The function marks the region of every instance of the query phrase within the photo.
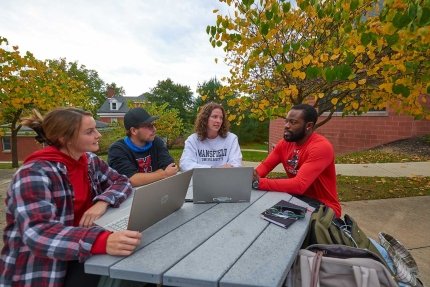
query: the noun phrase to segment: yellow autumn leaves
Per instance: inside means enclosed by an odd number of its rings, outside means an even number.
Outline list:
[[[415,116],[422,116],[426,109],[418,106],[420,93],[429,93],[430,57],[430,27],[427,19],[430,9],[428,2],[412,2],[404,0],[384,1],[381,5],[375,0],[345,1],[298,1],[294,10],[283,1],[275,0],[249,1],[231,0],[227,3],[235,13],[224,13],[222,19],[222,26],[216,26],[216,33],[230,35],[219,39],[228,39],[225,44],[225,62],[230,66],[231,72],[226,89],[233,93],[252,98],[252,105],[257,116],[283,116],[275,113],[280,105],[286,107],[302,102],[324,103],[324,108],[335,110],[341,107],[346,111],[366,111],[373,108],[384,107],[394,102],[409,106],[412,101],[414,108],[405,108],[405,111]],[[408,23],[414,18],[421,17],[419,26]],[[233,105],[244,105],[244,101]]]

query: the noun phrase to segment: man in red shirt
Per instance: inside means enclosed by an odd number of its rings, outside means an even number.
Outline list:
[[[331,208],[335,211],[337,217],[341,217],[341,209],[336,188],[336,176],[334,160],[334,152],[333,147],[327,139],[313,131],[318,118],[317,112],[312,106],[305,104],[300,104],[292,107],[286,117],[284,132],[284,139],[280,140],[273,150],[263,162],[255,169],[253,187],[262,190],[282,192],[286,192],[308,202],[311,206],[318,207],[321,203]],[[271,179],[264,178],[281,162],[287,174],[288,178]]]

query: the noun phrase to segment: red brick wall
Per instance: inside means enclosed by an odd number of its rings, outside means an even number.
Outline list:
[[[34,139],[34,135],[32,136],[19,136],[17,141],[18,149],[18,161],[22,161],[29,155],[33,152],[42,148],[42,144],[40,144]],[[12,158],[12,156],[11,151],[2,151],[3,147],[1,144],[1,140],[0,143],[0,161],[2,161],[11,162]]]
[[[98,120],[105,123],[111,123],[111,118],[109,117],[100,117]]]
[[[430,121],[423,120],[415,121],[412,117],[399,115],[391,112],[384,115],[354,116],[343,117],[339,116],[334,117],[324,125],[317,129],[317,132],[328,138],[332,143],[337,154],[371,148],[383,144],[416,136],[430,134]],[[277,119],[270,122],[269,137],[269,149],[283,137],[284,119]],[[320,116],[320,121],[324,118]]]
[[[119,122],[123,122],[123,117],[121,116],[113,116],[111,117],[99,117],[99,119],[98,120],[102,122],[110,124],[111,123],[113,118],[117,120]]]

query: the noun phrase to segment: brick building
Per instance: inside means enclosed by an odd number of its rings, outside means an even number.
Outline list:
[[[97,111],[97,115],[99,120],[106,123],[112,123],[122,121],[126,112],[129,111],[128,102],[144,102],[144,95],[136,97],[129,97],[115,96],[114,89],[108,87],[105,101],[102,105]]]
[[[330,140],[334,147],[336,154],[362,150],[399,140],[422,135],[430,134],[430,120],[414,120],[412,116],[399,115],[392,111],[385,111],[371,112],[358,116],[333,116],[331,120],[316,130]],[[285,119],[278,119],[270,121],[269,134],[269,149],[271,149],[279,140],[283,138],[284,125]],[[319,117],[324,120],[324,115]]]

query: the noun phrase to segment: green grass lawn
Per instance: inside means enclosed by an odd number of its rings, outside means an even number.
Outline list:
[[[347,176],[337,175],[337,188],[340,201],[347,201],[366,200],[390,198],[395,198],[430,195],[430,177],[367,177]],[[271,172],[268,177],[273,178],[284,178],[286,174]]]
[[[10,163],[0,163],[0,169],[8,169],[12,168],[12,164]]]
[[[355,152],[343,155],[336,156],[336,163],[341,164],[345,163],[354,164],[380,163],[406,162],[417,162],[426,161],[430,159],[426,156],[414,155],[404,153],[396,152],[389,152],[378,150],[369,150],[365,151]]]
[[[240,144],[241,149],[253,149],[267,151],[268,149],[267,143],[247,143],[245,144]]]
[[[337,176],[337,187],[340,201],[369,200],[375,199],[394,198],[417,196],[430,195],[430,177],[363,177],[351,176]]]

